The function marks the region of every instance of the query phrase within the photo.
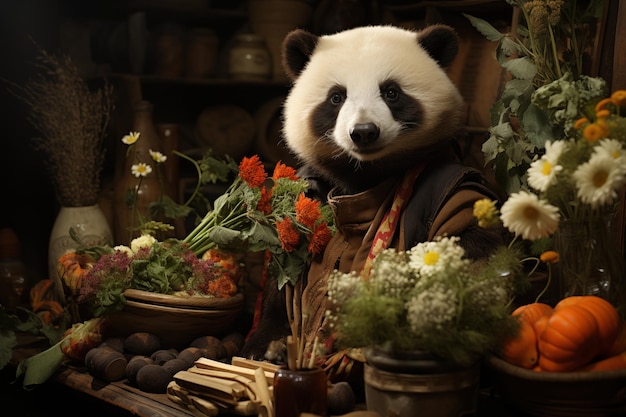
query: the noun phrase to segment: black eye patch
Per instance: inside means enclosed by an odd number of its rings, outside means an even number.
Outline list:
[[[329,90],[325,100],[316,107],[312,113],[311,128],[317,137],[323,137],[326,133],[334,128],[338,114],[342,106],[346,99],[346,88],[339,86],[334,86]]]
[[[413,125],[418,124],[421,122],[423,115],[423,110],[418,100],[406,94],[399,84],[393,80],[387,80],[379,85],[379,89],[381,98],[388,106],[395,120]]]

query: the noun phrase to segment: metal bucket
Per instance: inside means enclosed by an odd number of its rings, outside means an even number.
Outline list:
[[[448,370],[438,373],[414,374],[391,372],[378,369],[369,364],[365,364],[364,371],[365,392],[367,409],[376,412],[382,417],[458,417],[475,415],[477,408],[480,373],[480,363],[466,369]]]

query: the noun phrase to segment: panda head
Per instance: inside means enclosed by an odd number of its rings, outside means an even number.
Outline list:
[[[457,132],[462,121],[463,101],[457,89],[446,74],[445,69],[455,57],[458,49],[458,38],[450,26],[434,25],[417,32],[390,26],[367,26],[319,37],[303,30],[296,30],[288,34],[283,43],[283,67],[293,84],[283,107],[283,134],[289,148],[305,163],[332,177],[348,170],[353,172],[370,168],[379,172],[393,169],[404,170]]]

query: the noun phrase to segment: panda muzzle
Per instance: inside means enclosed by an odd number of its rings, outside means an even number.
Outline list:
[[[376,142],[379,137],[380,133],[380,129],[376,124],[372,123],[360,123],[354,125],[350,132],[350,137],[354,144],[358,146],[366,146]]]

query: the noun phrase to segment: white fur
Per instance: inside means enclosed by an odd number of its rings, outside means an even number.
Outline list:
[[[313,162],[316,155],[343,152],[358,160],[378,159],[383,156],[409,150],[429,147],[435,142],[456,132],[461,122],[463,102],[457,89],[440,66],[419,46],[416,32],[389,26],[371,26],[352,29],[336,34],[321,37],[309,62],[296,81],[285,103],[284,116],[284,135],[288,146],[306,162]],[[390,111],[380,96],[379,83],[390,78],[397,80],[403,90],[421,103],[425,112],[421,127],[408,134],[400,135],[400,124],[393,119]],[[334,129],[326,134],[337,145],[335,149],[313,136],[309,123],[313,109],[327,98],[328,90],[337,84],[347,88],[347,99],[338,116]],[[356,123],[371,122],[379,126],[382,149],[373,154],[359,154],[349,136],[350,129]]]

